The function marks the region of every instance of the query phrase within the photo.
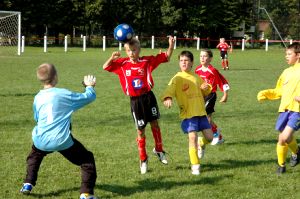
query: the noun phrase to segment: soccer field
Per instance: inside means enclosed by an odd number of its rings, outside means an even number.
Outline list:
[[[51,154],[45,158],[41,166],[37,183],[30,196],[24,196],[19,193],[25,175],[26,158],[32,146],[31,133],[34,123],[32,112],[32,103],[35,95],[41,87],[36,78],[35,69],[43,62],[53,63],[58,69],[59,82],[57,86],[80,92],[84,89],[81,84],[84,75],[93,73],[97,78],[97,99],[91,104],[75,113],[72,119],[73,135],[95,154],[98,177],[94,194],[101,198],[158,198],[162,199],[179,198],[225,199],[232,198],[252,199],[256,198],[277,199],[286,198],[293,199],[300,198],[299,184],[300,166],[292,168],[287,165],[287,172],[281,176],[276,175],[276,151],[277,133],[274,129],[279,101],[268,101],[260,104],[256,98],[257,92],[263,89],[274,88],[278,77],[287,66],[285,62],[283,49],[272,49],[267,52],[263,50],[235,50],[229,54],[230,71],[222,71],[218,51],[214,50],[214,59],[212,63],[228,80],[231,87],[227,104],[217,103],[214,118],[225,138],[225,143],[217,146],[208,146],[199,176],[193,176],[190,171],[187,136],[181,132],[177,103],[171,109],[167,109],[159,102],[161,116],[160,121],[165,149],[168,153],[169,164],[165,166],[152,154],[153,140],[149,125],[146,130],[147,142],[147,149],[149,157],[149,172],[144,175],[140,174],[135,128],[130,112],[129,98],[123,94],[117,76],[102,70],[103,64],[115,49],[110,48],[104,52],[100,49],[89,49],[85,52],[78,48],[71,48],[66,54],[62,48],[49,48],[49,53],[44,53],[42,48],[27,47],[24,54],[20,56],[9,56],[0,53],[0,106],[0,124],[1,154],[0,177],[2,197],[11,199],[22,198],[68,199],[79,198],[80,178],[80,169],[67,161],[58,153]],[[170,62],[160,65],[153,73],[155,85],[153,90],[158,100],[169,80],[179,69],[177,56],[182,49],[176,49]],[[155,54],[160,50],[142,49],[142,55]],[[189,49],[194,53],[195,60],[194,69],[199,63],[199,51]],[[299,133],[295,133],[299,143]],[[218,92],[219,99],[222,94]]]

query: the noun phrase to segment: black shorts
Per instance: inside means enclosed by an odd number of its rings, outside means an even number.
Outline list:
[[[136,97],[130,97],[131,111],[136,127],[136,128],[140,130],[145,128],[148,122],[159,119],[160,115],[158,107],[156,98],[152,91],[149,91],[149,92],[140,96]]]
[[[220,55],[222,59],[227,59],[228,58],[228,54],[227,51],[222,51],[221,50]]]
[[[205,97],[205,107],[207,114],[211,114],[211,113],[215,112],[214,107],[215,107],[215,103],[217,98],[217,96],[215,92],[210,93],[208,96]]]

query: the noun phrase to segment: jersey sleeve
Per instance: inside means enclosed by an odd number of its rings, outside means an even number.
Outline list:
[[[163,63],[168,62],[168,60],[167,56],[165,52],[158,54],[155,56],[149,56],[150,60],[150,70],[152,71],[158,67],[159,65],[159,64]]]
[[[219,71],[215,69],[215,71],[214,72],[217,78],[217,83],[219,87],[222,92],[226,91],[230,89],[229,84],[227,80],[225,78]]]
[[[111,64],[108,65],[105,69],[106,71],[111,72],[118,74],[120,70],[120,68],[126,60],[128,58],[119,58],[117,59],[112,61]]]
[[[166,100],[164,99],[168,97],[173,98],[175,96],[176,90],[176,76],[174,76],[169,82],[167,87],[163,93],[161,97],[161,101],[162,101]]]
[[[84,93],[78,93],[72,92],[71,94],[72,106],[74,110],[77,110],[90,103],[96,99],[96,93],[93,87],[91,86],[87,86]]]

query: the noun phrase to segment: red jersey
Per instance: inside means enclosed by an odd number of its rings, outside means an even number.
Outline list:
[[[157,68],[160,63],[163,63],[168,61],[166,53],[161,53],[154,56],[144,56],[139,58],[135,64],[131,63],[129,58],[120,58],[113,60],[109,66],[105,70],[112,72],[118,75],[123,92],[127,95],[132,96],[139,96],[148,92],[154,87],[154,82],[152,76],[152,71]]]
[[[209,84],[212,86],[212,91],[210,92],[216,92],[217,90],[217,86],[219,86],[219,87],[222,92],[230,89],[228,82],[220,72],[219,74],[219,71],[211,65],[208,66],[206,71],[202,70],[202,65],[200,65],[196,67],[195,72],[198,75]]]
[[[218,44],[218,48],[220,51],[227,52],[227,51],[230,47],[226,42],[224,43],[220,43]]]

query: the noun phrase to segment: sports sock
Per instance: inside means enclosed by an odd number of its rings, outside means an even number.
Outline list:
[[[225,68],[225,63],[223,59],[222,62],[222,67]]]
[[[145,161],[147,159],[146,146],[146,137],[141,138],[140,139],[138,138],[136,139],[138,147],[139,154],[140,158],[141,161]]]
[[[189,150],[190,161],[192,165],[199,164],[200,164],[200,163],[197,153],[197,149],[194,147],[190,147]]]
[[[289,148],[293,154],[297,154],[298,150],[298,147],[297,142],[294,136],[293,136],[292,140],[288,145]]]
[[[201,137],[203,136],[199,137],[198,143],[201,147],[206,145],[207,144],[211,143],[203,137]]]
[[[155,150],[159,152],[162,152],[163,150],[162,143],[162,139],[161,135],[160,128],[151,128],[153,137],[155,141]]]
[[[227,59],[226,62],[226,66],[229,67],[229,63]]]
[[[213,133],[217,132],[217,126],[214,122],[212,125],[211,123],[211,128]]]
[[[278,165],[280,166],[284,166],[285,164],[287,154],[288,150],[288,145],[286,144],[282,146],[282,145],[277,144],[276,151],[277,151]]]

